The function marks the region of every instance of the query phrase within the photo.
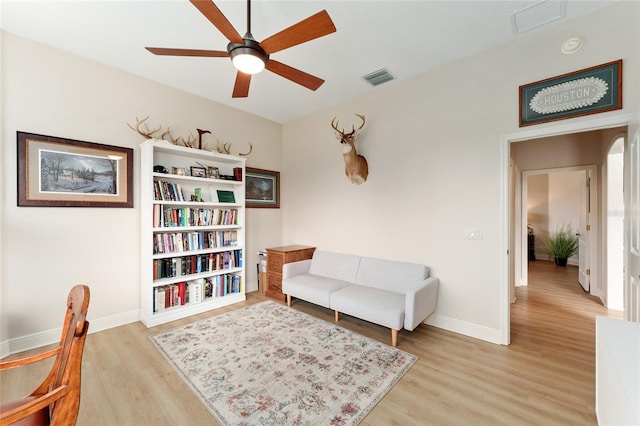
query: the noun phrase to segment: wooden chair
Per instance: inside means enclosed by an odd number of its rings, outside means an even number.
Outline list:
[[[67,298],[67,309],[63,326],[60,344],[56,347],[38,354],[0,362],[0,370],[12,368],[30,364],[45,359],[56,356],[52,369],[44,381],[29,395],[20,400],[7,403],[0,406],[0,426],[11,424],[20,425],[75,425],[78,416],[80,400],[81,370],[82,355],[89,324],[86,319],[90,298],[89,286],[83,285],[77,285],[72,288]]]

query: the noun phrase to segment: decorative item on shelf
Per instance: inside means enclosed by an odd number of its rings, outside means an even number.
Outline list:
[[[174,167],[171,168],[171,173],[175,175],[179,175],[183,176],[186,175],[186,172],[184,168]]]
[[[574,255],[578,251],[579,243],[578,236],[573,231],[571,225],[560,226],[555,232],[550,233],[548,237],[544,239],[544,245],[549,252],[554,258],[556,265],[564,267],[567,263],[567,259]]]
[[[242,168],[238,167],[235,167],[233,170],[234,176],[234,180],[242,182],[241,181],[243,180],[242,176],[243,178]]]
[[[162,137],[158,138],[154,135],[161,131],[162,127],[161,125],[156,128],[152,129],[149,128],[147,121],[150,117],[148,116],[140,120],[137,116],[136,121],[135,127],[128,123],[127,124],[130,129],[139,134],[147,139],[162,141]],[[144,128],[140,128],[143,126],[144,124]]]
[[[218,201],[220,202],[229,203],[235,203],[235,196],[233,191],[223,190],[217,190]]]
[[[206,176],[206,170],[204,167],[200,167],[192,166],[190,168],[191,176],[194,177],[200,177],[205,178]]]
[[[192,148],[196,148],[195,143],[197,138],[189,131],[189,137],[185,139],[181,137],[174,138],[171,134],[170,129],[170,125],[162,135],[162,138],[168,137],[169,139],[168,141],[176,145],[182,145],[186,147]]]
[[[250,155],[253,149],[253,147],[251,143],[249,143],[249,150],[247,153],[243,153],[233,154],[230,150],[231,146],[231,142],[228,142],[224,143],[218,139],[216,149],[217,152],[232,155],[242,156],[246,156]]]
[[[366,119],[364,115],[358,114],[354,114],[361,119],[362,123],[357,130],[353,124],[351,132],[345,132],[344,129],[338,129],[338,122],[335,116],[331,123],[331,127],[333,128],[340,143],[344,145],[343,152],[343,157],[345,164],[345,174],[352,183],[359,185],[366,181],[368,174],[368,164],[365,158],[357,153],[355,143],[360,131],[364,127]]]
[[[219,179],[220,176],[219,169],[218,167],[209,166],[208,168],[207,166],[207,177],[210,178],[215,179]]]
[[[159,173],[166,174],[168,173],[167,169],[164,166],[160,165],[155,165],[153,168],[153,172],[155,173]]]
[[[205,134],[211,134],[211,131],[207,130],[200,129],[196,129],[196,130],[198,133],[198,149],[203,149],[202,142],[202,135]]]
[[[195,201],[199,202],[202,201],[202,192],[201,188],[195,188],[194,191],[194,195]]]

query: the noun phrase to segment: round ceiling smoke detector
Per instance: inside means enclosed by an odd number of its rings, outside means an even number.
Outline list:
[[[583,43],[582,39],[578,37],[572,37],[563,42],[561,46],[561,52],[568,55],[576,52],[582,47]]]

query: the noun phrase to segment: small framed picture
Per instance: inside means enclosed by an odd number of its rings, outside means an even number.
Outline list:
[[[208,178],[219,179],[220,175],[218,167],[209,166],[207,169],[207,176]]]
[[[194,177],[202,177],[202,178],[206,177],[206,170],[204,167],[200,167],[192,166],[190,168],[191,176]]]
[[[184,168],[174,167],[171,168],[172,174],[184,176],[186,173]]]
[[[280,177],[280,172],[268,170],[246,167],[246,188],[245,186],[246,207],[257,208],[280,208],[280,187],[279,183]]]

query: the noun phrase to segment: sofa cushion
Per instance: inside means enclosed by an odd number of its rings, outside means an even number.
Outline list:
[[[360,285],[352,285],[333,292],[330,296],[330,308],[359,318],[371,322],[398,330],[403,329],[404,319],[405,298],[403,294],[392,292]]]
[[[355,282],[357,284],[403,294],[415,288],[415,284],[421,282],[428,277],[429,270],[426,266],[418,264],[363,257],[360,262],[359,268]]]
[[[360,257],[358,256],[343,254],[329,252],[316,250],[313,256],[309,272],[311,274],[332,278],[343,281],[354,283],[360,261]]]
[[[309,274],[301,274],[282,280],[282,292],[330,309],[330,296],[332,292],[346,287],[352,285],[351,283],[326,277]]]

